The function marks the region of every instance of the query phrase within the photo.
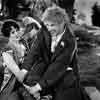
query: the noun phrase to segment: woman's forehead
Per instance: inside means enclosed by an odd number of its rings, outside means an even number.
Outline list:
[[[13,26],[11,26],[11,29],[12,31],[19,30]]]

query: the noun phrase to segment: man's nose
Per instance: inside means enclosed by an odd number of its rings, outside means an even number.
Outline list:
[[[52,28],[49,26],[47,26],[48,31],[51,31]]]

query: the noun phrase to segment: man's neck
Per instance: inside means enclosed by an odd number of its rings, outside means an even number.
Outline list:
[[[52,34],[52,38],[57,37],[55,38],[59,37],[59,36],[64,34],[66,29],[65,27],[64,29],[61,33],[53,35]]]

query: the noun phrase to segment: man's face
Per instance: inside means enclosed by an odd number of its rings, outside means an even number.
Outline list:
[[[32,38],[31,39],[35,36],[36,36],[38,31],[38,30],[34,28],[36,27],[31,27],[29,26],[31,25],[27,26],[26,25],[25,34],[22,36],[26,39]]]
[[[30,38],[34,38],[32,37],[36,36],[37,32],[38,31],[34,28],[28,33],[30,34]]]
[[[60,23],[62,24],[55,23],[51,21],[44,21],[44,23],[46,26],[48,30],[51,34],[51,36],[55,36],[63,32],[64,28],[64,22]]]

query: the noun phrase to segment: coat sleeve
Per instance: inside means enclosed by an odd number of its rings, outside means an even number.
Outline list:
[[[3,63],[3,59],[1,55],[2,55],[2,52],[0,52],[0,89],[2,84],[2,83],[4,79],[4,68]]]
[[[40,38],[42,36],[41,33],[38,33],[38,36],[40,37],[36,37],[38,38],[34,41],[34,44],[32,48],[25,59],[23,65],[22,64],[22,69],[26,69],[28,72],[25,77],[24,82],[25,84],[30,85],[30,86],[34,84],[36,80],[37,81],[39,78],[40,80],[40,77],[43,72],[46,65],[44,60],[42,56],[41,55],[41,47],[40,42],[42,42],[42,40]]]
[[[30,51],[29,51],[27,55],[24,59],[24,61],[21,67],[23,70],[23,68],[27,70],[31,70],[30,69],[37,60],[40,59],[40,55],[41,57],[40,52],[40,44],[41,40],[38,38],[42,35],[39,35],[40,33],[36,36],[38,37],[34,40],[34,45],[32,45],[32,47]]]
[[[54,86],[62,77],[65,73],[66,72],[66,68],[69,67],[70,61],[70,60],[75,49],[75,39],[73,38],[72,40],[71,38],[69,44],[65,47],[63,51],[56,59],[56,60],[49,65],[47,70],[44,75],[40,80],[39,83],[42,88],[43,89]]]

